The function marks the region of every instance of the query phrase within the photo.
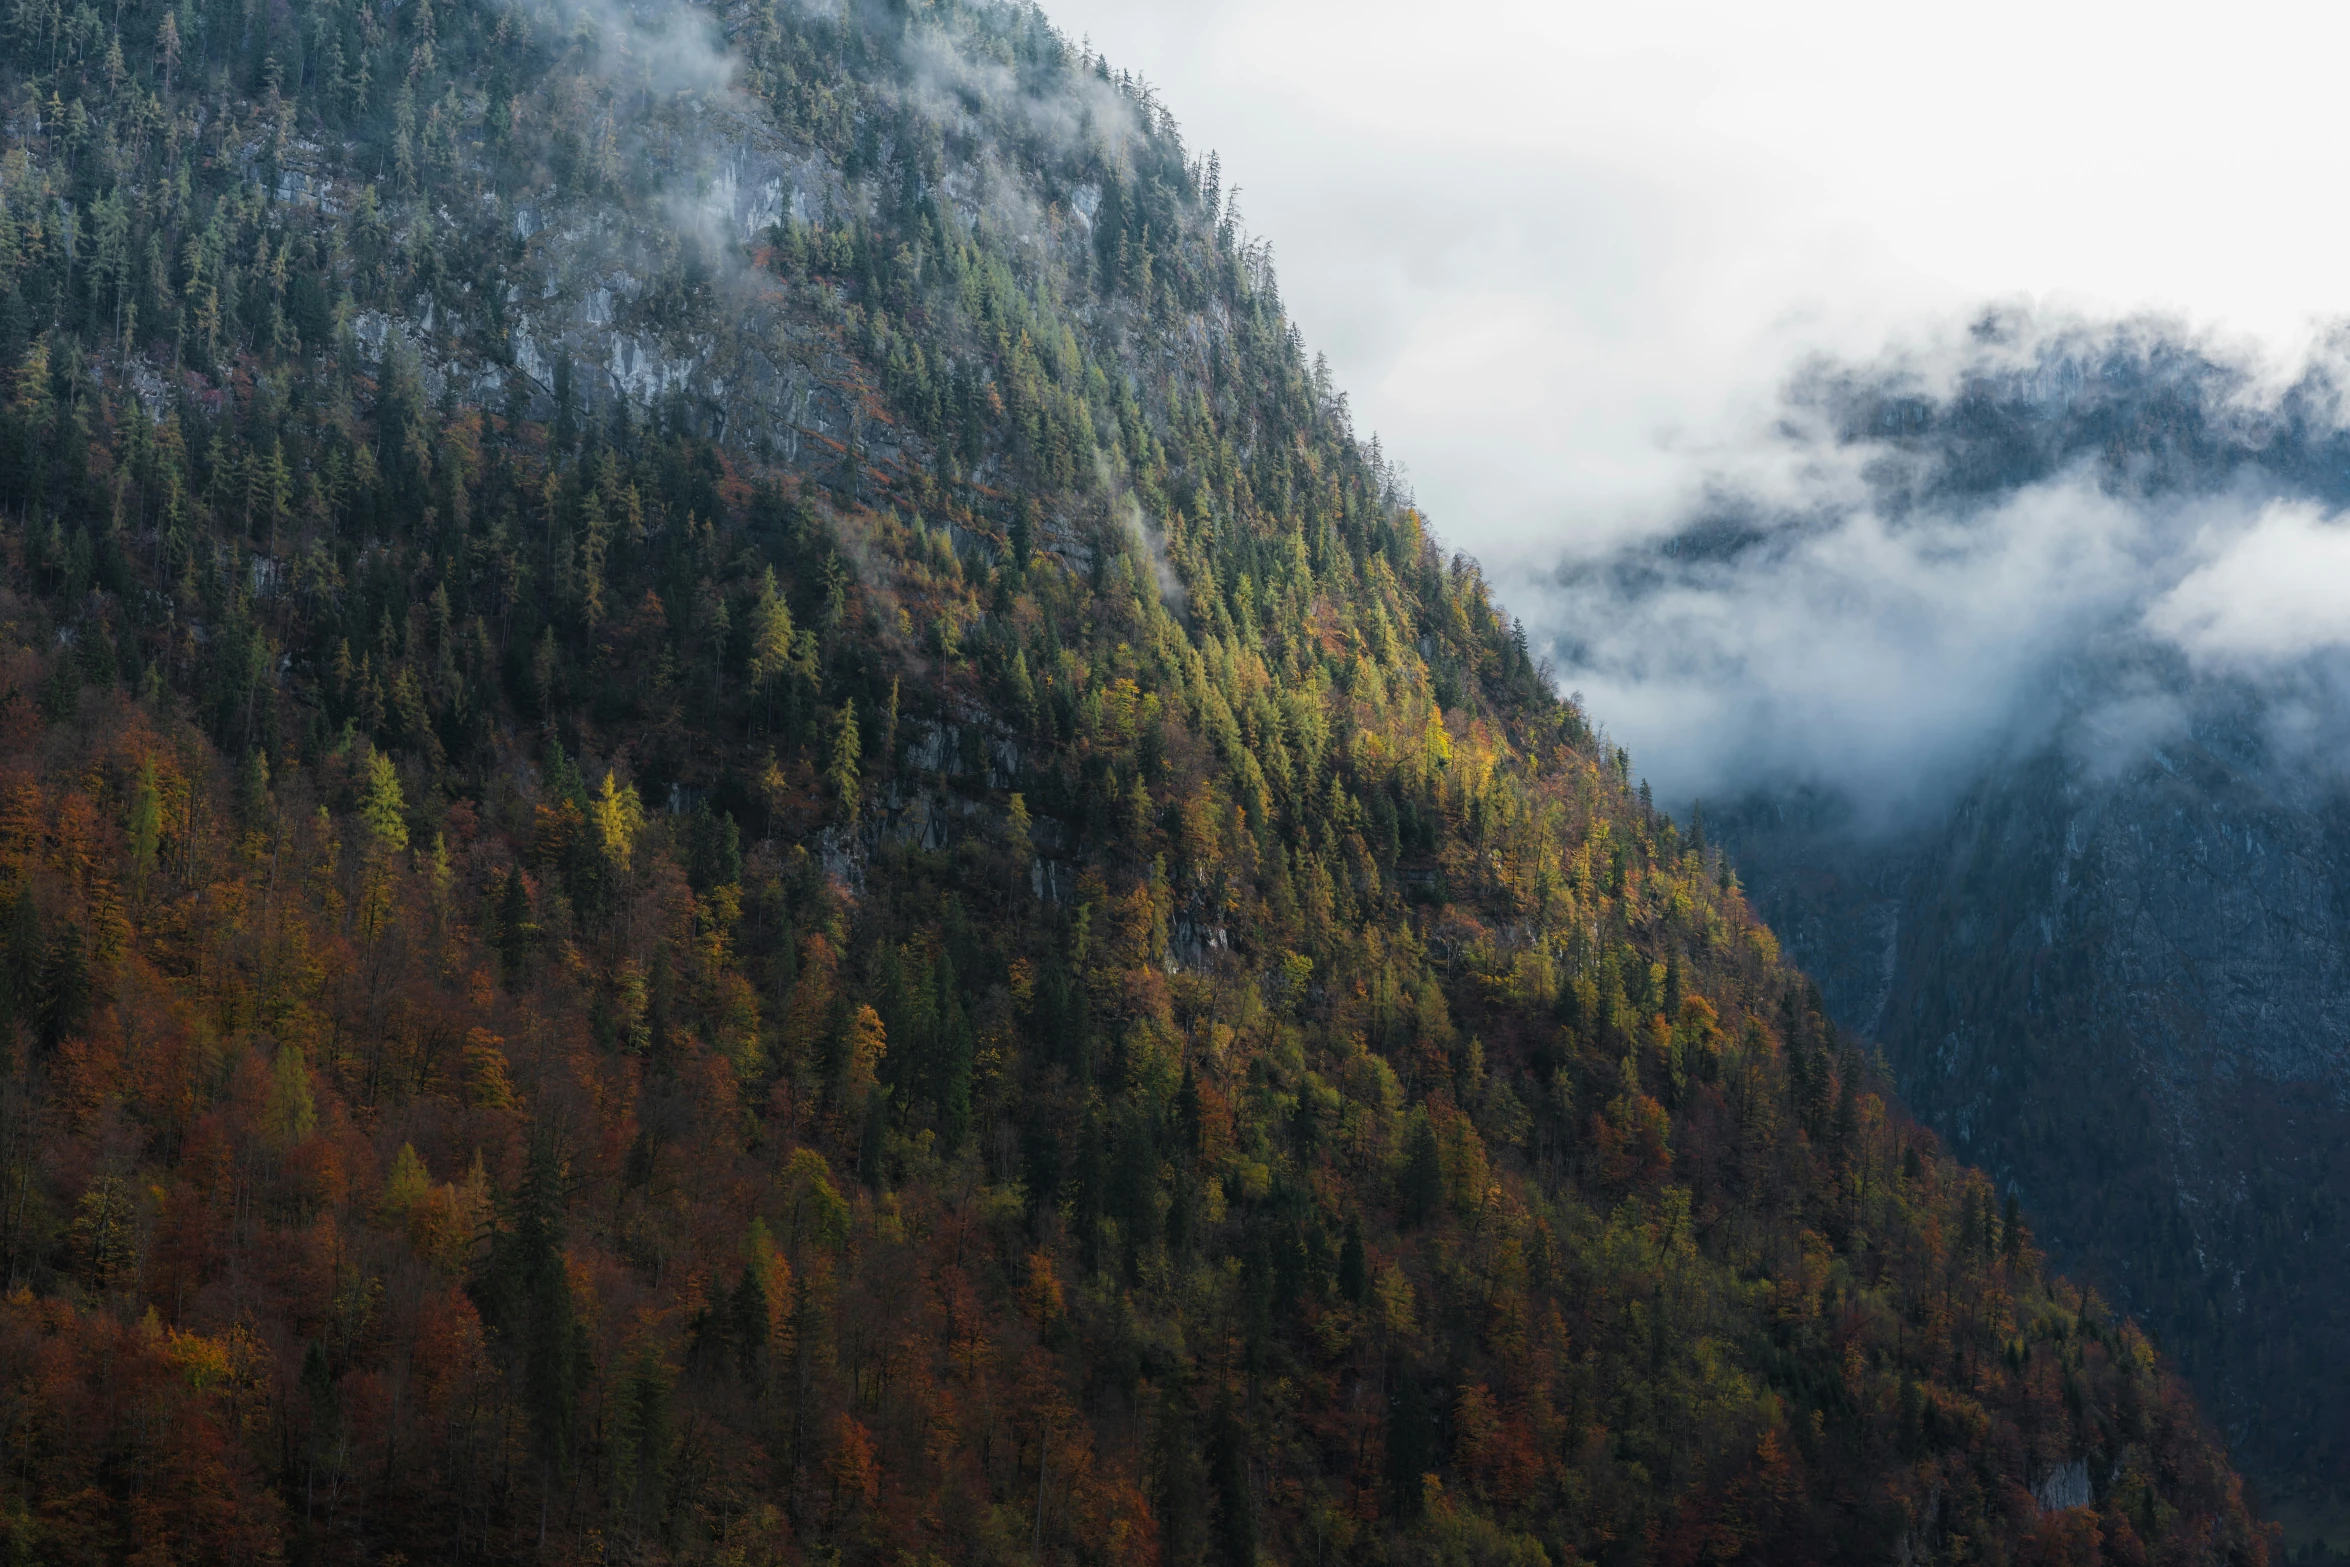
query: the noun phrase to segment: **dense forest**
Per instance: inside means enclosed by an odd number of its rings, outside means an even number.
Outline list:
[[[1550,686],[1468,559],[1446,555],[1284,317],[1268,258],[1149,90],[1008,4],[747,2],[717,15],[452,3],[11,0],[0,156],[0,732],[0,1533],[17,1561],[1381,1562],[2267,1562],[2273,1546],[2190,1402],[2134,1325],[2044,1270],[2022,1213],[1901,1113],[1751,912],[1719,850],[1655,810],[1626,756]]]

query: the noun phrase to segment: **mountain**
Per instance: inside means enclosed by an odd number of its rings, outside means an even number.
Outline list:
[[[2350,1538],[2350,1408],[2334,1393],[2348,1374],[2350,1058],[2342,996],[2350,970],[2350,826],[2339,578],[2325,567],[2350,490],[2337,358],[2322,352],[2294,378],[2265,377],[2170,328],[2142,325],[2032,333],[1992,318],[1952,365],[1820,366],[1790,397],[1825,467],[1866,476],[1849,494],[1883,537],[1925,539],[1940,558],[2073,559],[2087,586],[2019,594],[2064,608],[2030,630],[2042,653],[2017,666],[2010,693],[1974,654],[1908,696],[1956,711],[1994,691],[1994,718],[1924,770],[1935,780],[1888,809],[1877,786],[1763,771],[1722,785],[1705,813],[1760,912],[1820,986],[1828,1014],[1881,1048],[1904,1101],[2024,1203],[2052,1257],[2138,1316],[2183,1369],[2301,1540]],[[1734,487],[1676,539],[1584,571],[1625,604],[1718,591],[1812,553],[1840,509],[1742,500]],[[2020,575],[1962,567],[1969,583]],[[2319,549],[2312,568],[2287,543]],[[2029,517],[2026,543],[2003,531]]]
[[[2021,1212],[1902,1113],[1736,890],[1721,854],[1656,811],[1581,708],[1554,695],[1470,560],[1444,554],[1283,314],[1270,265],[1149,90],[1010,5],[546,6],[24,2],[9,14],[0,192],[0,486],[8,578],[0,602],[0,1006],[0,1384],[7,1392],[0,1531],[25,1561],[2263,1562],[2275,1546],[2179,1382],[2133,1322],[2047,1271]]]

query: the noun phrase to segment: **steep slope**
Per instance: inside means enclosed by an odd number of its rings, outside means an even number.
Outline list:
[[[2240,1456],[2278,1496],[2339,1546],[2350,1533],[2350,1408],[2333,1391],[2344,1382],[2350,1068],[2342,995],[2350,960],[2350,806],[2341,771],[2343,665],[2326,627],[2297,630],[2288,612],[2236,612],[2260,631],[2247,657],[2211,657],[2209,627],[2168,611],[2227,559],[2310,509],[2321,541],[2350,497],[2336,366],[2323,358],[2295,384],[2270,389],[2165,331],[2120,329],[1985,344],[1940,380],[1881,370],[1824,373],[1797,395],[1871,478],[1865,492],[1890,530],[1945,527],[1935,547],[1962,554],[2039,492],[2092,497],[2139,518],[2096,611],[2046,635],[2057,654],[1926,811],[1887,825],[1860,790],[1774,788],[1708,812],[1761,912],[1820,986],[1831,1016],[1882,1046],[1904,1101],[2024,1200],[2053,1256],[2139,1315],[2189,1372]],[[1819,517],[1745,513],[1694,531],[1665,556],[1645,594],[1755,571],[1823,526]],[[2106,527],[2091,502],[2067,502],[2047,526]],[[2135,559],[2161,565],[2142,591],[2127,581]]]
[[[0,1091],[2,1529],[23,1559],[1540,1561],[2267,1560],[2234,1478],[2137,1328],[2043,1271],[2018,1213],[1890,1107],[1706,850],[1652,810],[1576,708],[1552,697],[1469,561],[1443,557],[1284,320],[1268,269],[1148,95],[1017,8],[736,8],[724,17],[464,5],[63,9],[32,0],[12,14],[0,218],[0,498],[9,508],[0,836],[9,1053]]]

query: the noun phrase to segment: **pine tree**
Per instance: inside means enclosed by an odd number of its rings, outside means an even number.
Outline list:
[[[1444,1193],[1441,1155],[1433,1124],[1424,1110],[1414,1113],[1409,1131],[1405,1166],[1399,1183],[1403,1212],[1407,1222],[1416,1226],[1430,1223],[1442,1209]]]
[[[1197,1450],[1190,1391],[1180,1373],[1160,1385],[1151,1437],[1152,1508],[1159,1524],[1162,1560],[1172,1567],[1195,1567],[1207,1542],[1204,1536],[1200,1454]]]
[[[844,825],[855,823],[860,811],[859,774],[861,750],[854,703],[844,701],[835,718],[834,737],[824,778],[834,801],[836,819]]]
[[[1228,1399],[1219,1401],[1210,1437],[1208,1452],[1209,1478],[1215,1501],[1214,1539],[1217,1558],[1226,1567],[1256,1567],[1258,1534],[1255,1499],[1248,1469],[1247,1433]]]
[[[147,880],[154,867],[160,840],[161,806],[154,759],[150,756],[142,758],[131,807],[129,823],[132,854],[132,883],[134,894],[143,894]]]
[[[1367,1303],[1369,1296],[1369,1283],[1366,1250],[1359,1216],[1349,1214],[1337,1262],[1336,1281],[1341,1300],[1357,1306]]]
[[[510,980],[519,973],[528,949],[533,929],[529,895],[518,866],[509,866],[500,888],[494,919],[494,941],[505,973]]]
[[[306,1058],[298,1044],[280,1044],[273,1061],[267,1112],[267,1129],[270,1139],[282,1151],[306,1140],[316,1131],[317,1113]]]
[[[388,755],[378,750],[369,757],[367,777],[360,804],[360,814],[377,853],[387,855],[405,851],[410,843],[405,817],[405,799],[397,771]]]
[[[524,1177],[469,1289],[485,1323],[493,1329],[516,1376],[542,1478],[542,1489],[550,1500],[554,1478],[566,1472],[573,1456],[574,1422],[586,1348],[563,1255],[563,1176],[561,1160],[551,1137],[541,1133],[529,1149]]]
[[[1385,1443],[1385,1474],[1390,1512],[1398,1521],[1409,1522],[1420,1518],[1426,1507],[1424,1475],[1434,1467],[1436,1434],[1433,1410],[1416,1369],[1398,1355],[1388,1370],[1389,1393]]]
[[[80,1032],[90,1007],[92,987],[83,933],[76,924],[62,924],[48,948],[38,983],[39,1041],[45,1050],[54,1051],[61,1043]]]
[[[1203,1131],[1202,1110],[1197,1078],[1193,1064],[1187,1059],[1176,1097],[1176,1123],[1180,1141],[1179,1145],[1187,1159],[1197,1157],[1203,1147]]]
[[[794,658],[795,632],[790,611],[780,593],[773,567],[765,568],[750,620],[751,643],[749,673],[752,689],[765,693],[790,670]]]

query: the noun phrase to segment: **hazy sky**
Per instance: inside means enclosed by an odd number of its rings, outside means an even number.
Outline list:
[[[1380,432],[1448,538],[1484,556],[1500,580],[1578,540],[1661,516],[1714,443],[1737,440],[1797,353],[1814,346],[1865,354],[1991,298],[2093,312],[2155,305],[2210,324],[2290,340],[2312,315],[2350,312],[2350,150],[2338,80],[2350,10],[2303,5],[2078,5],[1992,0],[1961,8],[1810,1],[1527,3],[1523,0],[1045,0],[1055,22],[1158,84],[1196,149],[1217,148],[1250,227],[1273,241],[1286,295],[1311,345],[1328,353],[1364,430]]]

